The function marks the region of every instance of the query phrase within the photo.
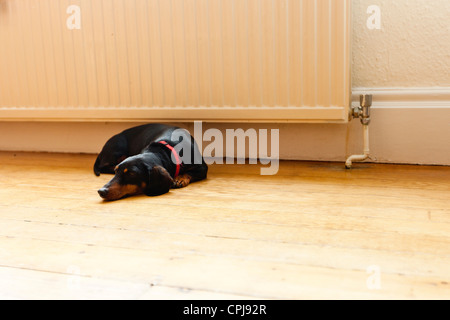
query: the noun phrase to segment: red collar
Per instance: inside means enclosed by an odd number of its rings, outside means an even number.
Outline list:
[[[169,149],[170,149],[176,160],[176,171],[174,177],[175,179],[179,174],[181,166],[182,163],[180,158],[176,150],[170,145],[165,141],[160,141],[158,142],[162,144],[165,146]]]

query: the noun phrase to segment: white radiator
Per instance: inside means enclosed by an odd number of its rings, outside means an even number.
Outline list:
[[[322,121],[347,122],[350,102],[350,0],[38,0],[0,0],[0,120],[117,120],[172,121],[197,120],[219,121],[316,122]]]

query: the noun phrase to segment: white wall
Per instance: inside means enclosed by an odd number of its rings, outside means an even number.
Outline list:
[[[450,165],[450,150],[448,142],[450,137],[449,113],[447,108],[408,108],[376,107],[372,110],[373,120],[370,126],[372,162],[439,165]],[[142,123],[102,123],[90,122],[86,123],[72,122],[67,123],[47,122],[29,122],[25,123],[9,122],[0,122],[0,150],[98,153],[108,138],[125,129]],[[262,129],[280,129],[280,139],[279,150],[281,159],[294,160],[344,161],[350,154],[358,154],[362,152],[362,130],[359,121],[354,121],[347,125],[339,124],[251,124],[247,123],[235,124],[204,124],[202,129],[219,128],[225,137],[225,129],[232,129],[241,128],[245,130],[249,128]],[[186,123],[178,124],[193,132],[193,125]],[[203,148],[210,143],[205,141]],[[424,122],[431,125],[423,126]]]
[[[352,0],[353,22],[353,87],[450,87],[450,1],[446,0]],[[369,30],[366,26],[368,14],[366,9],[372,5],[378,5],[381,11],[381,30]]]

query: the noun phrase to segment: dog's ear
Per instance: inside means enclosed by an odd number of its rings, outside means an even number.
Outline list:
[[[166,169],[160,166],[155,166],[149,169],[149,180],[147,186],[145,190],[145,194],[149,196],[156,196],[164,194],[168,192],[173,185],[174,181]]]

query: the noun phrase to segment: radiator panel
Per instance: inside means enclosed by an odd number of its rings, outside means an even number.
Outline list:
[[[350,102],[350,0],[79,0],[73,1],[51,0],[0,0],[0,118],[8,120],[33,119],[60,120],[139,120],[280,121],[346,121]],[[68,5],[78,5],[81,10],[81,29],[69,30],[65,24],[70,15],[67,11]]]

